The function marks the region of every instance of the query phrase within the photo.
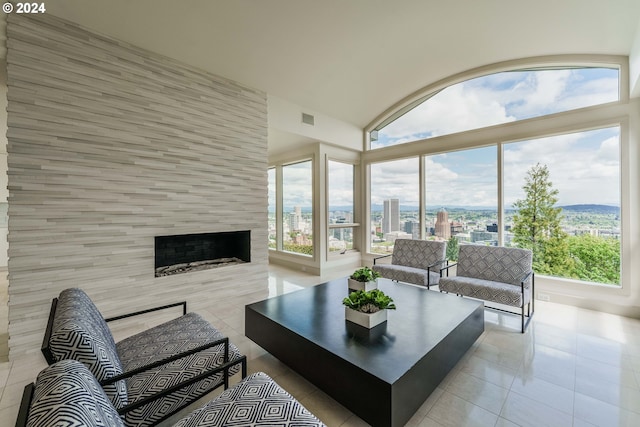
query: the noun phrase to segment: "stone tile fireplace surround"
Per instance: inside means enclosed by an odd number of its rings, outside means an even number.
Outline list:
[[[212,313],[256,297],[268,283],[267,212],[267,107],[266,94],[119,41],[89,31],[49,15],[7,15],[9,246],[9,359],[39,351],[51,299],[67,287],[82,287],[106,316],[187,299],[189,311],[208,310]],[[225,233],[231,231],[248,231],[249,262],[232,266],[164,277],[154,276],[156,236]]]

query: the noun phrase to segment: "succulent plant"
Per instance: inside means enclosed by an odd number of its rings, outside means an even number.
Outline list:
[[[366,313],[373,313],[385,309],[396,309],[393,299],[385,294],[380,289],[374,289],[366,292],[362,290],[351,292],[348,297],[343,299],[343,304],[348,307],[354,310]]]
[[[365,266],[354,271],[354,273],[349,277],[352,279],[361,282],[366,282],[373,281],[381,276],[378,272],[374,271],[370,268]]]

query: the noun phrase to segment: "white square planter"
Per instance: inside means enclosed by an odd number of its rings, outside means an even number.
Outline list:
[[[358,290],[369,291],[378,288],[378,284],[376,279],[375,281],[362,282],[349,278],[348,279],[348,288],[349,290],[358,291]]]
[[[345,318],[346,320],[357,324],[366,328],[372,328],[382,323],[387,321],[387,310],[381,310],[375,313],[365,313],[354,310],[348,307],[345,307]]]

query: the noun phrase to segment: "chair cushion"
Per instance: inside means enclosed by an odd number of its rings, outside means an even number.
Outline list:
[[[532,269],[532,252],[526,249],[488,246],[478,245],[461,245],[459,249],[457,272],[458,276],[471,277],[490,281],[506,283],[519,286],[521,278]],[[524,286],[528,287],[530,282],[529,280]]]
[[[373,270],[379,273],[383,277],[389,279],[423,286],[432,285],[437,285],[440,279],[439,273],[419,268],[409,267],[391,264],[379,264],[372,267]],[[428,274],[431,277],[428,279]]]
[[[325,425],[266,374],[259,372],[249,376],[235,386],[230,388],[209,403],[177,422],[173,427],[215,427],[238,426],[268,426],[291,427],[295,426],[306,427],[321,427]]]
[[[460,276],[440,278],[439,290],[498,303],[516,307],[523,307],[523,298],[520,285],[518,285]],[[531,300],[531,288],[525,288],[524,301],[525,305]]]
[[[395,239],[392,260],[392,264],[425,269],[429,266],[445,258],[446,246],[446,242],[442,241],[427,240]]]
[[[115,344],[125,372],[198,347],[225,336],[195,312],[187,314],[125,339]],[[223,345],[219,345],[154,369],[146,371],[127,379],[128,394],[130,403],[134,403],[146,397],[189,379],[223,364],[224,356]],[[223,383],[223,373],[219,373],[171,394],[167,397],[159,399],[125,414],[125,419],[128,426],[140,426],[153,425],[173,412]],[[237,347],[229,342],[229,360],[237,360],[241,355]],[[240,371],[240,364],[230,369],[230,376]]]
[[[53,356],[59,361],[69,359],[80,361],[86,365],[99,382],[123,373],[123,367],[117,352],[115,343],[109,328],[97,308],[85,292],[75,287],[61,292],[59,296],[49,344]],[[103,388],[116,408],[122,408],[128,401],[126,382],[122,380]]]
[[[32,400],[29,411],[27,427],[71,426],[104,427],[124,427],[124,423],[106,395],[98,382],[89,370],[81,363],[74,360],[63,360],[46,368],[38,375]]]

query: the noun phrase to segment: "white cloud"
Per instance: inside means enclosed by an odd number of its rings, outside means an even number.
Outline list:
[[[390,162],[378,163],[371,165],[371,200],[372,204],[382,204],[385,199],[398,198],[401,205],[417,205],[419,202],[419,185],[418,158],[404,159]]]
[[[550,180],[558,191],[559,205],[585,204],[595,203],[600,204],[620,204],[619,185],[619,140],[617,136],[607,138],[597,144],[590,140],[600,131],[592,131],[556,136],[506,145],[504,154],[505,172],[504,181],[505,203],[508,207],[516,200],[524,197],[523,187],[527,171],[537,163],[547,165],[550,175]]]
[[[457,152],[454,160],[442,155],[428,156],[426,166],[426,202],[429,209],[441,206],[492,206],[497,207],[497,192],[496,163],[484,164],[478,155],[478,150],[471,150],[467,152]],[[484,148],[479,150],[489,150],[495,160],[495,149]]]
[[[469,91],[464,84],[450,86],[428,101],[418,106],[404,116],[384,128],[384,135],[393,138],[400,138],[396,143],[406,142],[416,139],[415,135],[427,132],[435,136],[461,131],[514,120],[515,118],[507,115],[504,107],[500,105],[496,96],[493,100],[485,94],[474,91]]]
[[[308,208],[312,207],[312,184],[311,161],[308,161],[290,165],[283,166],[283,204],[286,212],[292,207],[297,206]]]
[[[534,117],[617,100],[618,96],[618,79],[602,75],[601,70],[549,70],[513,72],[506,72],[481,77],[460,83],[446,88],[381,130],[380,145],[398,144],[419,139],[479,128],[526,118]]]
[[[601,204],[619,204],[619,138],[615,130],[605,129],[593,131],[575,133],[507,144],[504,151],[504,184],[505,206],[510,207],[514,201],[524,197],[523,188],[528,170],[537,163],[547,165],[554,188],[559,190],[559,205],[596,203]],[[428,207],[453,206],[497,207],[497,185],[496,148],[485,148],[426,157],[426,202]],[[419,188],[417,158],[372,165],[372,202],[377,205],[387,198],[399,198],[402,205],[417,205]]]

